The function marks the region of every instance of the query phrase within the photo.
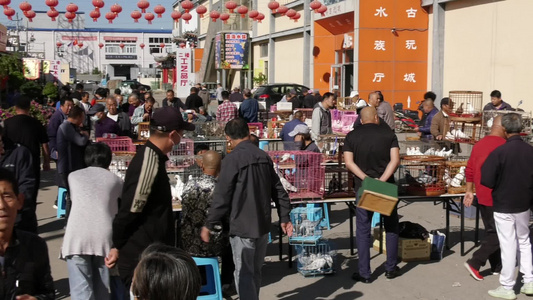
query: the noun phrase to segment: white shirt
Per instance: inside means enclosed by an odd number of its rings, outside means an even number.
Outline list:
[[[111,115],[108,111],[107,116],[108,117],[116,122],[118,122],[118,114],[114,115]]]

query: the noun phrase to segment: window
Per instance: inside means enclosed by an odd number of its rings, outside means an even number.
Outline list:
[[[105,53],[108,54],[136,54],[137,48],[137,43],[132,41],[112,41],[114,42],[109,42],[105,44]],[[121,43],[125,45],[124,46],[121,50],[120,45]]]
[[[268,43],[263,43],[265,44],[260,44],[260,57],[267,57],[268,55]]]

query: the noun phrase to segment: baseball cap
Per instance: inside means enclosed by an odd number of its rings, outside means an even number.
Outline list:
[[[358,91],[352,91],[349,96],[351,98],[352,98],[359,95]]]
[[[296,126],[295,127],[288,135],[291,137],[293,137],[299,134],[307,134],[311,131],[310,130],[308,126],[303,124],[300,124]]]
[[[165,108],[160,108],[155,111],[150,122],[150,126],[155,129],[161,131],[166,132],[170,132],[174,130],[184,130],[191,131],[195,130],[195,125],[184,121],[182,115],[177,108],[171,107],[163,107]]]
[[[292,95],[297,95],[296,91],[293,89],[291,89],[289,93]]]
[[[89,115],[93,115],[99,112],[104,112],[105,110],[105,106],[102,104],[98,103],[91,107],[87,113]]]

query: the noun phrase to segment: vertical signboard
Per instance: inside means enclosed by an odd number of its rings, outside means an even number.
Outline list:
[[[416,101],[422,100],[427,87],[428,13],[422,8],[419,0],[376,0],[374,1],[360,1],[359,46],[359,92],[365,95],[372,91],[381,90],[384,94],[385,100],[394,103],[404,103],[404,107],[413,109],[417,108]]]
[[[176,91],[177,96],[184,96],[189,95],[190,88],[193,84],[193,79],[191,75],[192,61],[191,48],[180,48],[176,50],[176,70],[177,74]]]
[[[39,59],[27,58],[23,58],[23,74],[26,79],[31,80],[35,80],[39,78],[40,76],[40,61]]]
[[[223,32],[217,34],[215,38],[215,63],[217,69],[249,69],[249,47],[250,49],[249,36],[247,33],[237,32]]]
[[[222,42],[222,35],[221,33],[217,33],[215,37],[215,68],[217,69],[221,69],[222,56],[223,57],[224,56]]]

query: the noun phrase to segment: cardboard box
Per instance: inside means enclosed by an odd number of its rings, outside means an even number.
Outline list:
[[[293,111],[293,103],[291,102],[277,102],[277,111]]]
[[[425,240],[415,239],[411,239],[399,238],[398,247],[398,255],[402,261],[406,262],[413,261],[425,261],[430,260],[431,250],[431,241],[429,238]],[[377,251],[379,251],[379,238],[377,234],[379,232],[375,229],[374,235],[375,241],[374,239],[373,248]],[[386,234],[384,231],[383,236],[383,253],[387,254],[386,253]]]
[[[366,177],[363,181],[358,193],[358,201],[357,206],[367,210],[380,213],[387,216],[390,216],[398,201],[398,186],[390,183],[384,182],[368,177]]]

